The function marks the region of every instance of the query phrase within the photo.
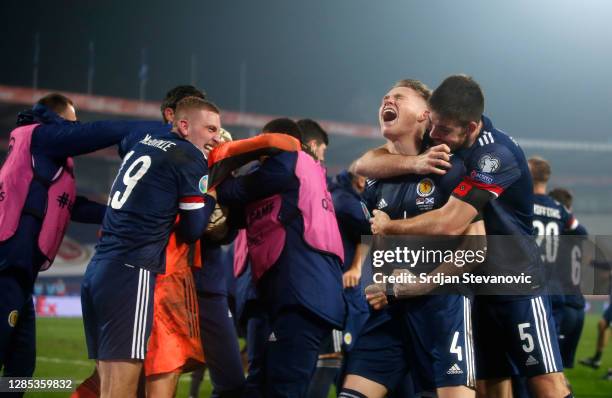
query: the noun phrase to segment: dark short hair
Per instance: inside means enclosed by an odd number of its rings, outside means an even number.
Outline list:
[[[262,128],[262,133],[280,133],[289,135],[297,139],[302,143],[302,135],[297,123],[292,120],[288,118],[278,118],[270,121]]]
[[[460,74],[450,76],[443,81],[433,92],[429,100],[429,106],[432,111],[437,113],[443,118],[459,122],[460,124],[465,125],[472,121],[479,122],[484,111],[484,95],[478,83],[472,77]]]
[[[558,187],[554,189],[549,192],[549,196],[559,202],[563,205],[569,210],[572,206],[573,200],[573,196],[571,192],[567,189]]]
[[[69,105],[74,106],[73,101],[69,98],[59,93],[51,93],[46,95],[37,101],[37,104],[43,105],[54,112],[59,115],[64,112]]]
[[[546,183],[550,179],[551,173],[551,168],[549,163],[545,159],[535,156],[528,159],[528,163],[529,167],[532,177],[533,181],[539,183]]]
[[[176,110],[176,107],[179,101],[186,97],[195,97],[203,99],[206,99],[206,94],[202,91],[191,85],[180,85],[175,87],[168,91],[160,107],[163,117],[164,110],[167,108],[171,108],[172,110]]]
[[[319,146],[324,143],[329,146],[329,140],[327,132],[321,127],[319,123],[311,119],[301,119],[296,122],[302,134],[302,141],[306,143],[314,139]]]

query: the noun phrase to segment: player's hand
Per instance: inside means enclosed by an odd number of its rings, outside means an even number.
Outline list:
[[[372,233],[376,235],[386,235],[386,228],[391,220],[389,216],[384,212],[380,210],[373,210],[372,215],[373,215],[370,219],[371,229]]]
[[[343,274],[342,281],[343,279],[343,288],[350,288],[354,287],[358,285],[361,277],[361,270],[355,268],[351,268]]]
[[[416,277],[409,271],[405,269],[395,269],[392,274],[393,276],[397,277],[404,276],[406,280],[411,280],[407,277],[412,276],[414,283],[405,282],[407,283],[393,283],[393,293],[396,298],[404,298],[418,296],[423,294],[422,290],[422,286],[418,283]]]
[[[441,175],[445,174],[447,170],[451,168],[450,157],[450,148],[445,144],[441,144],[430,148],[422,154],[416,157],[416,163],[414,166],[414,172],[421,175],[432,174],[437,174]]]
[[[371,307],[375,310],[379,310],[385,307],[388,303],[386,293],[385,285],[379,284],[372,284],[365,288],[366,299]]]
[[[214,190],[207,191],[206,194],[212,197],[216,200],[217,200],[217,197],[216,190],[212,189]]]

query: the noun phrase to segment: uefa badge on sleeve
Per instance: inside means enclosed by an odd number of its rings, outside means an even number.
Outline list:
[[[199,189],[202,194],[206,194],[207,193],[208,183],[208,175],[204,175],[199,181]]]

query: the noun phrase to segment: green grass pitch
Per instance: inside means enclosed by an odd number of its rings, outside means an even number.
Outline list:
[[[83,328],[81,319],[45,318],[38,318],[37,323],[37,364],[35,378],[67,378],[77,381],[83,380],[90,374],[93,368],[93,362],[87,359]],[[612,368],[612,347],[609,346],[604,354],[601,368],[596,371],[577,364],[575,368],[566,372],[574,388],[574,393],[577,398],[612,398],[612,381],[600,380],[608,367]],[[596,324],[599,318],[600,314],[588,314],[586,320],[585,325],[577,356],[578,359],[592,355],[594,351],[596,335]],[[189,376],[183,376],[179,384],[178,397],[187,397],[189,382]],[[27,393],[25,397],[60,397],[70,395],[66,393],[47,393]],[[211,389],[210,381],[207,379],[202,385],[200,397],[208,397]]]

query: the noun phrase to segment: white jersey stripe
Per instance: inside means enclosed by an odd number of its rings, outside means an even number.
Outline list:
[[[541,325],[539,313],[537,308],[537,304],[534,298],[531,299],[532,309],[535,321],[535,325],[538,341],[538,345],[541,352],[544,363],[546,373],[550,373],[550,364],[549,364],[547,352],[544,347],[543,340],[543,330],[541,330]]]
[[[138,315],[137,329],[136,340],[136,353],[134,359],[139,359],[142,346],[142,341],[141,337],[143,326],[142,320],[142,316],[144,311],[144,303],[145,289],[147,288],[146,279],[146,275],[144,269],[140,268],[139,272],[142,277],[142,288],[139,292],[138,299],[139,304]]]
[[[141,355],[140,359],[144,360],[145,356],[146,348],[146,329],[148,313],[148,307],[150,292],[150,280],[151,272],[148,270],[144,270],[146,276],[145,293],[145,301],[143,315],[142,328],[141,343],[142,341],[141,348]]]
[[[179,205],[179,209],[182,210],[194,210],[202,208],[206,205],[205,204],[201,202],[190,203],[186,203],[180,202]]]
[[[470,385],[471,387],[475,387],[476,374],[476,370],[474,354],[473,334],[472,323],[472,319],[471,314],[472,316],[471,302],[469,298],[465,298],[467,306],[467,332],[468,340],[467,338],[468,344],[468,348],[470,363],[471,374]]]
[[[484,145],[482,138],[480,138],[478,139],[480,146],[482,146]]]
[[[550,331],[548,323],[547,315],[543,300],[541,296],[537,298],[540,305],[542,315],[544,322],[545,332],[545,336],[547,340],[547,346],[549,351],[552,367],[552,371],[554,372],[558,371],[553,351],[552,342],[550,336]]]
[[[464,335],[464,344],[466,363],[466,370],[467,368],[466,377],[466,385],[470,385],[471,378],[470,369],[470,358],[468,340],[468,317],[467,312],[468,310],[466,301],[467,299],[463,296],[463,313]]]
[[[550,348],[550,342],[547,338],[547,327],[545,321],[546,314],[540,306],[540,300],[539,302],[540,296],[535,298],[536,307],[539,317],[540,327],[542,331],[543,347],[546,353],[547,362],[548,366],[547,372],[551,372],[553,367],[551,357],[552,350]]]
[[[132,341],[131,358],[135,358],[136,353],[137,327],[138,321],[139,319],[138,314],[140,306],[140,293],[142,285],[142,273],[139,273],[139,278],[136,298],[137,300],[134,313],[135,313],[133,327],[132,331],[133,335]]]

